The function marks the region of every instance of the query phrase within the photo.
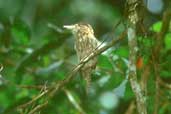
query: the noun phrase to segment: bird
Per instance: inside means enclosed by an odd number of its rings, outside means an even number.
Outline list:
[[[100,44],[100,41],[95,37],[94,32],[94,31],[91,25],[86,23],[79,23],[75,24],[69,25],[64,25],[64,29],[65,28],[71,31],[74,36],[75,42],[75,48],[78,59],[78,62],[81,62],[83,60],[97,49],[99,44]],[[86,82],[86,92],[89,93],[90,86],[91,82],[91,75],[92,71],[96,68],[97,60],[97,56],[91,59],[87,62],[84,65],[80,70],[83,78]]]

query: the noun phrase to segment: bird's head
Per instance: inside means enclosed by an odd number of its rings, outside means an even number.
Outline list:
[[[94,35],[94,32],[91,26],[91,25],[83,23],[77,23],[79,24],[68,25],[64,25],[64,29],[65,28],[72,31],[73,34],[77,36],[84,35],[88,35],[86,36],[93,35]]]

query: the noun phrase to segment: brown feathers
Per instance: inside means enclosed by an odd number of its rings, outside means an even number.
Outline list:
[[[63,26],[66,28],[72,30],[73,33],[75,37],[75,48],[78,58],[79,62],[80,61],[83,59],[84,59],[94,51],[97,47],[99,43],[99,41],[95,38],[93,29],[92,28],[89,24],[80,23],[78,24],[71,25],[67,26]],[[86,89],[88,93],[89,89],[91,82],[91,74],[93,70],[94,69],[95,69],[97,62],[97,57],[95,57],[90,60],[82,67],[81,72],[82,75],[86,82],[87,88],[86,86]]]

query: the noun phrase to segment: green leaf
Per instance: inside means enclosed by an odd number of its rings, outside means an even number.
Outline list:
[[[108,82],[104,85],[105,89],[111,89],[116,88],[121,84],[124,79],[124,77],[119,73],[113,73],[110,78]]]
[[[16,95],[16,99],[20,99],[24,97],[29,96],[29,90],[27,89],[23,89],[25,90],[20,90],[20,92]]]
[[[171,111],[170,106],[171,108],[171,106],[168,102],[168,104],[166,104],[159,108],[159,114],[168,114],[166,113]]]
[[[119,55],[118,56],[127,58],[129,56],[129,52],[128,47],[122,47],[118,48],[115,52],[115,54]]]
[[[44,56],[43,58],[44,66],[48,66],[50,64],[50,60],[49,56]]]
[[[151,47],[153,43],[151,38],[143,38],[143,43],[145,47]]]
[[[161,77],[166,78],[170,78],[171,77],[170,73],[171,75],[171,72],[164,70],[165,71],[161,71]]]
[[[25,74],[22,79],[21,85],[22,84],[26,85],[29,84],[27,85],[32,84],[34,83],[34,77],[31,75]]]
[[[169,33],[167,34],[166,35],[164,40],[165,48],[167,50],[171,49],[171,33]]]
[[[12,100],[7,97],[10,97],[6,94],[8,93],[3,92],[2,91],[0,95],[0,99],[1,103],[0,101],[1,106],[6,107],[9,105],[10,105],[11,101]]]
[[[155,23],[152,25],[152,26],[151,30],[155,32],[160,32],[162,26],[162,22],[160,21]]]
[[[112,69],[113,66],[112,66],[111,62],[110,62],[108,57],[103,55],[100,55],[98,59],[98,66],[102,67],[103,68]]]
[[[57,74],[58,79],[61,80],[65,78],[66,74],[66,72],[64,71],[58,71]]]
[[[29,27],[26,25],[27,24],[21,21],[20,21],[18,22],[17,22],[12,26],[11,31],[13,37],[16,44],[25,45],[27,45],[29,43],[30,33]]]
[[[134,95],[132,91],[131,87],[128,83],[126,88],[124,100],[129,101],[134,97]]]

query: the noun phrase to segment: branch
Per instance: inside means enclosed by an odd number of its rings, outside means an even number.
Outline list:
[[[127,0],[128,8],[127,7],[128,11],[128,21],[129,21],[127,34],[128,38],[129,54],[129,65],[128,69],[129,81],[131,85],[131,87],[134,93],[136,98],[137,110],[139,114],[147,114],[146,104],[145,102],[145,98],[144,98],[140,84],[139,84],[137,79],[136,64],[136,58],[138,49],[137,45],[136,26],[137,22],[138,24],[139,19],[137,9],[138,6],[140,5],[139,0]]]
[[[81,114],[86,114],[84,110],[82,108],[78,103],[70,91],[66,89],[63,89],[69,100],[73,105],[80,113]]]
[[[18,106],[18,108],[24,108],[32,104],[39,99],[48,93],[47,89],[46,91],[44,91],[35,97],[30,101],[22,105]]]
[[[165,34],[167,33],[169,26],[169,25],[171,18],[171,12],[168,8],[164,13],[163,15],[162,24],[161,31],[157,34],[156,39],[156,43],[153,51],[152,60],[154,68],[155,76],[156,77],[155,84],[155,99],[154,114],[157,114],[158,113],[159,101],[159,91],[160,87],[159,85],[161,81],[160,80],[160,54],[162,47],[162,45],[164,41]]]
[[[28,114],[34,114],[40,110],[48,104],[48,101],[44,102],[43,104],[39,105],[38,105],[29,112]]]
[[[48,95],[47,97],[48,100],[54,96],[55,94],[56,93],[61,89],[68,83],[71,82],[71,81],[77,72],[82,68],[84,64],[88,62],[89,60],[105,51],[117,43],[121,40],[124,39],[125,35],[126,37],[126,32],[124,32],[117,38],[113,38],[112,42],[111,42],[108,44],[100,48],[99,48],[93,52],[79,63],[77,65],[68,75],[65,79],[55,83],[55,84],[50,87],[47,88],[46,91],[45,91],[42,93],[38,95],[32,100],[27,103],[26,102],[23,107],[23,105],[20,106],[20,108],[26,107],[36,101],[42,97],[46,95]],[[41,105],[38,106],[41,107]],[[44,105],[43,103],[42,105]]]
[[[170,89],[171,91],[171,84],[163,81],[160,77],[158,81],[159,83],[159,84],[167,89]]]
[[[29,89],[35,89],[40,90],[45,86],[43,85],[17,85],[18,88]]]
[[[80,62],[72,71],[67,77],[67,78],[62,81],[61,81],[54,86],[53,86],[54,88],[51,92],[50,96],[53,96],[55,92],[56,93],[58,90],[58,89],[62,88],[65,84],[69,83],[75,75],[84,65],[86,63],[91,59],[105,51],[117,43],[121,40],[126,36],[126,32],[123,32],[119,37],[115,39],[115,37],[113,41],[106,45],[100,48],[99,48],[93,52],[91,54],[81,61]]]
[[[134,111],[136,107],[135,102],[136,101],[131,101],[131,102],[128,107],[125,113],[126,114],[133,114]]]

